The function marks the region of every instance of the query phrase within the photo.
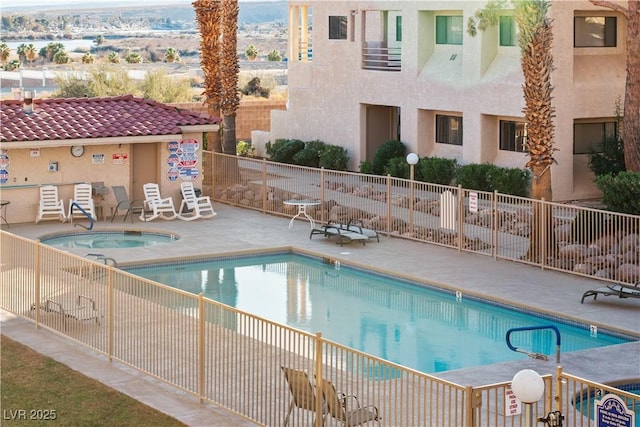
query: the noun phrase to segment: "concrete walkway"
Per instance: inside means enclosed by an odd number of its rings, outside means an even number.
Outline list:
[[[587,290],[603,286],[602,282],[508,261],[503,261],[476,254],[460,253],[452,249],[390,237],[381,237],[381,243],[352,244],[342,247],[320,236],[309,239],[310,225],[305,221],[296,221],[292,230],[287,229],[290,218],[264,215],[259,212],[216,204],[217,218],[192,222],[158,220],[148,223],[98,222],[96,229],[138,229],[163,231],[176,234],[180,239],[168,245],[130,249],[100,249],[101,253],[122,263],[167,258],[257,250],[264,248],[299,248],[349,263],[452,289],[551,314],[631,335],[640,336],[640,300],[603,297],[580,304],[581,295]],[[254,425],[243,418],[211,405],[198,403],[197,399],[124,366],[108,362],[106,358],[43,329],[35,329],[34,325],[3,311],[0,320],[3,334],[24,344],[178,419],[186,424],[195,426],[216,425],[233,426]],[[640,341],[628,344],[563,355],[561,362],[567,372],[596,381],[607,382],[640,377],[640,364],[628,354],[640,354]],[[535,368],[540,374],[553,373],[556,363],[529,360],[444,373],[438,376],[463,384],[478,385],[510,380],[517,370],[527,367]],[[68,224],[51,221],[38,224],[11,224],[7,230],[15,234],[35,239],[50,233],[83,231]],[[87,248],[70,251],[85,256]]]

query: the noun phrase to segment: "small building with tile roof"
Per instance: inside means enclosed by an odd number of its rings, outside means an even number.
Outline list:
[[[102,183],[96,194],[97,204],[103,208],[104,216],[117,204],[110,188],[115,185],[124,185],[131,199],[143,199],[142,186],[149,181],[159,183],[163,197],[172,196],[177,207],[180,200],[180,183],[185,180],[193,181],[195,187],[202,187],[202,157],[204,134],[219,131],[220,118],[132,96],[132,95],[111,97],[35,99],[30,106],[22,100],[0,100],[0,199],[10,201],[7,214],[10,222],[30,222],[35,220],[39,201],[39,187],[48,184],[57,185],[66,210],[75,184],[83,182]]]

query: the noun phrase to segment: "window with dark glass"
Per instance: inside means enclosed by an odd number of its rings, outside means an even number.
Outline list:
[[[618,125],[616,121],[609,121],[607,122],[575,123],[574,126],[574,154],[589,154],[593,151],[598,152],[602,151],[602,145],[605,140],[618,137]]]
[[[402,41],[402,18],[401,16],[397,16],[396,19],[396,41],[398,41],[398,42]]]
[[[593,16],[574,17],[574,47],[616,47],[617,41],[617,21],[616,17]]]
[[[329,39],[342,40],[347,40],[347,16],[329,16]]]
[[[526,134],[525,127],[525,123],[521,122],[501,120],[500,123],[500,150],[519,152],[526,152],[525,146],[524,146]]]
[[[436,16],[436,44],[463,45],[463,16]]]
[[[436,115],[436,142],[440,143],[456,145],[462,145],[463,138],[462,117],[442,115]]]

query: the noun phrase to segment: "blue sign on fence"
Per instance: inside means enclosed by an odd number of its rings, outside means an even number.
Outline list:
[[[607,394],[600,400],[595,400],[595,415],[596,425],[599,427],[635,427],[635,412],[628,409],[624,401],[618,396],[614,394]]]

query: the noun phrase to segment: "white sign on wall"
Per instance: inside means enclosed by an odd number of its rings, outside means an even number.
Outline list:
[[[98,153],[92,155],[92,163],[95,164],[104,164],[105,162],[105,155],[100,153]]]

